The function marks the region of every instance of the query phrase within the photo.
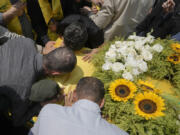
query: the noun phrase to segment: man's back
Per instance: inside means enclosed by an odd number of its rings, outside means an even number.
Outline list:
[[[61,135],[59,134],[68,135],[127,135],[127,133],[126,133],[115,126],[110,124],[103,119],[101,118],[99,106],[95,103],[91,101],[87,100],[79,100],[79,101],[75,103],[72,107],[64,107],[57,105],[50,104],[43,108],[38,118],[37,122],[31,130],[33,134],[34,135]]]
[[[34,65],[36,61],[34,61],[37,54],[37,51],[32,40],[25,38],[16,38],[18,39],[9,40],[5,43],[2,45],[0,45],[0,60],[1,58],[0,65],[0,86],[7,86],[13,88],[15,87],[16,89],[15,90],[19,96],[23,99],[25,99],[28,95],[30,91],[25,91],[29,88],[28,87],[30,88],[35,78],[35,69]]]
[[[116,36],[125,37],[129,35],[134,30],[138,23],[140,23],[144,18],[147,14],[149,9],[152,7],[154,0],[148,0],[150,1],[144,0],[105,0],[101,10],[95,15],[92,15],[91,17],[93,21],[94,21],[96,25],[105,30],[105,39],[106,41],[111,40]]]
[[[35,108],[39,108],[39,105],[35,106],[30,110],[32,111],[27,112],[28,105],[29,103],[28,98],[30,93],[31,87],[35,80],[37,76],[40,72],[42,68],[42,55],[38,54],[36,49],[32,40],[27,38],[19,38],[15,39],[9,40],[3,44],[0,45],[0,96],[6,97],[5,99],[11,104],[7,107],[10,111],[12,115],[13,123],[14,125],[18,126],[23,124],[32,117],[30,116],[33,115],[37,109],[33,109]],[[1,101],[0,104],[4,104]]]

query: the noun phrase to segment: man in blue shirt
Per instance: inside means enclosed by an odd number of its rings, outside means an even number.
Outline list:
[[[117,127],[116,126],[109,123],[104,119],[101,116],[101,112],[100,108],[102,108],[104,104],[104,93],[105,95],[104,85],[101,81],[96,78],[90,77],[86,77],[81,79],[78,83],[76,90],[74,93],[67,96],[68,98],[65,99],[65,104],[66,106],[64,107],[60,105],[50,104],[46,105],[41,111],[39,115],[38,119],[34,126],[31,130],[29,134],[30,135],[61,135],[59,134],[66,135],[128,135],[128,134]],[[67,106],[72,104],[71,103],[71,102],[76,102],[71,106]]]

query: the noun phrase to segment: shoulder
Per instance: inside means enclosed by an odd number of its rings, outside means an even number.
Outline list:
[[[103,121],[104,125],[105,128],[106,126],[106,129],[108,132],[113,134],[114,135],[130,135],[128,133],[120,129],[120,128],[113,124],[111,124],[105,120],[103,118],[104,123]]]
[[[25,43],[22,45],[29,46],[35,46],[35,43],[32,39],[28,38],[18,37],[20,38],[13,39],[13,41],[18,42]]]
[[[37,50],[35,44],[35,42],[33,40],[29,38],[19,37],[19,38],[8,40],[7,45],[8,43],[11,44],[12,47],[16,48],[20,48],[25,50],[29,52]]]
[[[65,108],[63,106],[55,104],[49,104],[45,105],[42,109],[40,113],[40,115],[51,115],[57,113],[57,111],[63,110]]]

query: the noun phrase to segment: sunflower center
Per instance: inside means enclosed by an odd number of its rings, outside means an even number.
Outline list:
[[[146,85],[143,85],[142,83],[141,87],[143,90],[147,90],[154,91],[154,89]]]
[[[178,56],[171,56],[170,58],[174,60],[175,61],[179,61],[179,60]]]
[[[140,100],[139,107],[141,110],[142,111],[145,113],[151,114],[157,111],[157,107],[156,103],[151,100],[146,99],[141,101]]]
[[[118,95],[120,97],[124,97],[122,98],[129,96],[130,92],[130,91],[129,87],[128,87],[124,85],[121,85],[117,86],[115,90],[117,96]]]

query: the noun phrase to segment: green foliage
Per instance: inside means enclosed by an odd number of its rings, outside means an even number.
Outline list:
[[[133,99],[126,102],[127,103],[121,102],[116,102],[112,100],[110,94],[106,91],[105,100],[105,104],[104,108],[102,112],[104,117],[111,122],[115,124],[122,129],[126,131],[132,135],[179,135],[178,131],[180,127],[176,124],[177,122],[177,113],[179,113],[180,105],[179,100],[174,98],[173,96],[167,95],[162,95],[166,102],[165,116],[161,117],[155,119],[147,120],[140,116],[135,114]],[[154,44],[158,43],[162,45],[164,49],[161,53],[154,53],[152,61],[148,62],[148,68],[149,68],[148,72],[137,77],[136,79],[145,78],[147,75],[155,79],[161,80],[162,79],[167,79],[172,82],[176,89],[174,89],[175,93],[180,97],[180,65],[175,65],[167,61],[168,56],[174,53],[170,46],[173,41],[169,40],[163,40],[157,39]],[[111,44],[120,39],[117,38],[113,41],[106,44],[98,54],[94,57],[93,62],[96,68],[94,76],[100,79],[104,82],[106,90],[108,89],[110,82],[115,80],[121,78],[121,73],[115,73],[112,71],[103,71],[102,66],[104,63],[104,59],[105,53],[109,48]]]
[[[180,64],[176,65],[175,66],[175,72],[172,80],[174,85],[176,86],[179,92],[180,92]],[[180,97],[180,94],[179,95]]]
[[[162,45],[164,49],[163,50],[161,53],[156,53],[153,55],[153,59],[152,60],[148,62],[148,70],[147,75],[148,75],[155,79],[159,79],[159,80],[167,78],[170,79],[171,77],[174,73],[172,65],[174,65],[168,61],[167,62],[167,57],[171,55],[172,53],[173,55],[173,52],[170,46],[170,44],[174,41],[168,40],[161,40],[159,39],[154,42],[157,43],[158,43]]]
[[[178,135],[178,126],[176,125],[177,117],[175,110],[170,106],[168,105],[165,107],[169,108],[165,111],[165,115],[164,117],[156,118],[158,119],[147,120],[140,116],[135,114],[134,105],[133,105],[131,100],[125,103],[123,102],[116,102],[112,100],[109,94],[106,94],[105,100],[106,98],[106,100],[103,112],[103,114],[105,117],[105,118],[109,119],[120,128],[130,133],[130,135]]]

